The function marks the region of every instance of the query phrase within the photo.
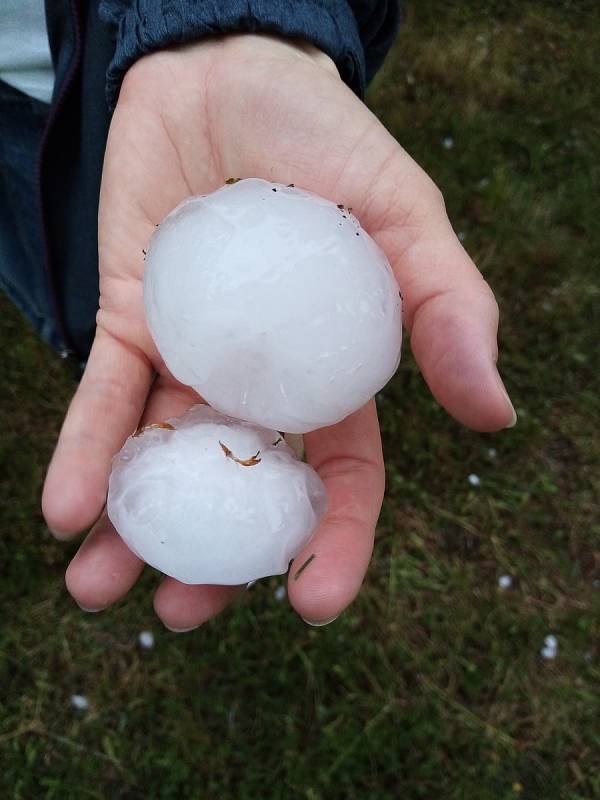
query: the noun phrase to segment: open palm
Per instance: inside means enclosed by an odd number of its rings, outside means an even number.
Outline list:
[[[61,538],[69,538],[99,519],[68,569],[67,585],[79,604],[90,611],[103,608],[126,594],[144,566],[123,544],[103,512],[112,456],[138,424],[176,416],[198,400],[198,395],[172,378],[157,352],[145,323],[142,296],[143,252],[156,224],[186,196],[210,192],[230,177],[259,177],[303,187],[348,206],[388,254],[404,296],[405,325],[411,330],[412,349],[437,400],[462,422],[478,430],[496,430],[514,423],[514,413],[495,367],[498,312],[491,291],[454,236],[437,188],[342,82],[331,60],[311,47],[266,36],[239,35],[145,56],[128,72],[112,122],[104,164],[99,221],[100,299],[96,336],[85,374],[68,412],[46,481],[42,506],[49,525]],[[384,468],[374,401],[342,422],[305,436],[307,458],[326,483],[330,511],[296,564],[316,555],[298,580],[289,580],[289,597],[302,618],[315,622],[328,621],[346,607],[358,592],[371,556],[375,527],[384,491]],[[167,626],[180,630],[195,627],[221,610],[241,589],[221,586],[187,586],[166,577],[155,594],[155,609]]]

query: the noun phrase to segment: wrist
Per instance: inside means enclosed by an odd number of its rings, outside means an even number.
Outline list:
[[[318,68],[326,76],[341,79],[334,61],[316,46],[301,39],[294,39],[266,33],[234,33],[219,37],[207,37],[195,42],[154,52],[143,56],[130,67],[123,78],[119,100],[119,105],[149,92],[155,98],[157,90],[162,94],[178,93],[188,86],[197,92],[203,92],[209,75],[212,83],[218,84],[221,76],[230,76],[232,70],[241,74],[247,71],[254,73],[258,64],[264,69]]]
[[[273,60],[275,62],[303,62],[313,64],[338,77],[339,73],[333,60],[325,53],[315,45],[302,39],[281,36],[269,33],[234,33],[221,38],[224,56],[243,62],[252,63],[259,59]]]

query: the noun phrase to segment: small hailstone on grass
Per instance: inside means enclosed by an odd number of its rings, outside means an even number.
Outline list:
[[[512,576],[504,574],[500,576],[498,580],[498,584],[499,588],[504,589],[511,588],[512,584]]]
[[[274,597],[276,601],[280,602],[284,600],[286,596],[287,592],[286,591],[286,587],[282,585],[281,585],[276,588],[276,589],[274,593]]]
[[[141,631],[138,637],[138,641],[139,645],[142,649],[148,650],[153,648],[155,643],[154,636],[151,631]]]
[[[558,641],[556,636],[552,635],[547,635],[544,639],[544,645],[541,650],[540,653],[543,659],[547,660],[551,660],[557,657],[558,649]]]
[[[478,475],[474,474],[469,474],[467,479],[470,485],[474,487],[476,487],[480,486],[481,482],[481,480]]]
[[[179,418],[152,425],[128,439],[113,461],[107,504],[109,518],[129,548],[144,561],[183,583],[239,585],[263,577],[286,572],[290,562],[308,542],[327,505],[324,485],[312,466],[299,461],[278,432],[224,416],[205,405],[196,405]]]
[[[196,389],[206,402],[221,413],[288,433],[304,433],[336,423],[364,405],[389,381],[398,367],[401,345],[401,296],[386,256],[346,207],[295,187],[253,178],[233,182],[208,195],[185,199],[157,228],[149,244],[145,261],[144,298],[147,322],[155,343],[170,372],[181,382]]]
[[[448,136],[442,140],[442,144],[444,148],[445,149],[449,150],[453,148],[454,146],[454,140],[452,137]]]
[[[73,694],[70,699],[71,706],[79,711],[86,711],[89,707],[89,702],[86,696],[79,694]]]
[[[497,452],[496,448],[489,448],[487,452],[489,458],[494,460],[497,456]]]

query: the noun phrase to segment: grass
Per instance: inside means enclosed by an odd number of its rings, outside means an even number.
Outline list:
[[[397,138],[443,188],[452,221],[498,295],[503,315],[501,369],[520,415],[516,429],[488,437],[463,430],[434,404],[410,358],[378,399],[389,479],[375,556],[360,598],[338,621],[323,629],[309,629],[273,594],[281,579],[261,581],[232,609],[194,634],[179,637],[160,628],[149,603],[156,576],[149,570],[127,599],[101,615],[83,615],[64,591],[63,573],[76,546],[57,544],[47,532],[38,507],[44,469],[74,384],[65,364],[37,341],[5,299],[0,302],[0,340],[3,345],[0,400],[4,429],[0,446],[0,544],[2,623],[0,635],[0,796],[20,800],[32,798],[179,798],[343,800],[440,798],[490,800],[581,800],[600,796],[599,464],[598,333],[600,329],[598,139],[600,13],[593,2],[450,3],[412,3],[402,34],[370,92],[369,102]],[[538,652],[550,631],[559,638],[558,658],[544,662]],[[142,652],[136,637],[143,628],[155,632],[156,648]],[[68,702],[77,691],[90,698],[90,710],[77,713]],[[498,589],[501,574],[513,576],[512,589]],[[467,483],[470,472],[482,478],[479,488]]]

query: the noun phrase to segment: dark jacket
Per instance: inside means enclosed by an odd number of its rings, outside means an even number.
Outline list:
[[[395,36],[399,21],[398,0],[102,0],[45,0],[50,44],[56,76],[52,105],[40,152],[39,183],[47,274],[59,331],[68,349],[81,358],[87,357],[93,338],[98,297],[97,212],[102,165],[111,111],[117,101],[121,78],[132,63],[145,53],[206,36],[231,32],[271,32],[301,38],[317,46],[334,60],[343,78],[359,96],[383,60]]]

